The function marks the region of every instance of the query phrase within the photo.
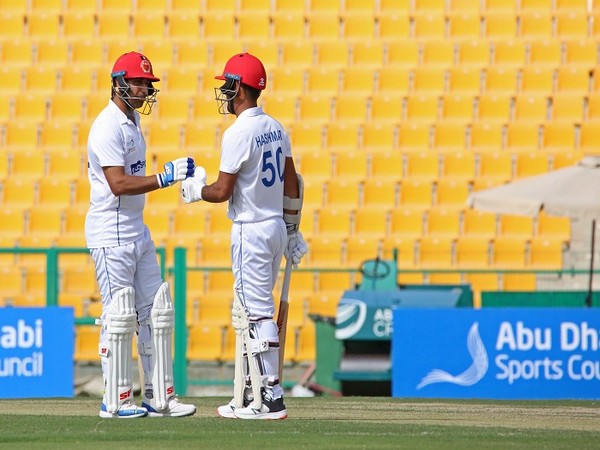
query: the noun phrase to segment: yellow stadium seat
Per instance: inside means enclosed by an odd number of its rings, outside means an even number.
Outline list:
[[[512,179],[512,156],[508,152],[496,151],[488,151],[480,154],[478,158],[479,162],[478,177],[489,180],[494,180],[498,183],[506,182]]]
[[[242,52],[244,49],[244,44],[240,41],[222,38],[221,38],[210,41],[210,60],[211,66],[215,68],[216,72],[213,70],[211,74],[211,78],[214,79],[214,75],[222,72],[222,68],[231,57],[233,55]],[[219,84],[215,79],[214,83]]]
[[[9,239],[14,242],[14,240],[25,234],[26,230],[25,212],[23,208],[17,205],[11,206],[3,203],[4,207],[0,211],[0,227],[2,238]],[[3,188],[5,183],[3,180]]]
[[[437,181],[436,204],[441,207],[459,210],[465,208],[466,203],[469,193],[469,187],[467,181],[450,178],[442,178]]]
[[[231,220],[227,216],[227,205],[223,204],[218,204],[207,210],[207,217],[206,232],[212,234],[218,234],[229,237],[231,232],[231,228],[232,224]]]
[[[408,152],[404,153],[404,165],[403,176],[413,179],[420,179],[429,181],[436,180],[439,176],[439,161],[438,154],[433,152],[424,151],[416,152]]]
[[[167,38],[176,41],[194,41],[200,39],[200,18],[197,10],[186,11],[182,11],[181,8],[172,7],[172,11],[166,15],[166,34]]]
[[[374,203],[369,204],[358,209],[354,212],[353,219],[353,234],[362,237],[371,236],[374,238],[379,239],[385,236],[387,231],[387,215],[382,213],[382,208],[385,207],[389,208],[393,206],[393,200],[386,205],[382,203],[378,204]],[[376,248],[374,242],[370,246],[375,248],[374,256],[377,252],[378,245]]]
[[[466,209],[463,213],[463,235],[484,238],[488,240],[494,238],[496,234],[497,222],[497,216],[493,213],[472,209]]]
[[[332,122],[326,127],[325,144],[325,148],[335,151],[347,149],[353,150],[358,148],[360,144],[359,133],[359,125],[342,119],[340,122]]]
[[[26,15],[27,31],[27,37],[38,40],[49,39],[53,39],[59,37],[60,27],[60,16],[57,12],[47,11],[40,11],[32,10]]]
[[[431,128],[430,122],[404,122],[399,125],[398,140],[398,145],[401,151],[404,152],[425,151],[429,149],[431,144],[430,140]]]
[[[126,13],[115,14],[115,12],[110,10],[104,10],[97,13],[97,32],[99,37],[103,39],[112,39],[127,40],[131,37],[130,28],[130,15]],[[126,51],[122,51],[123,54]]]
[[[571,223],[569,217],[550,216],[542,212],[537,216],[536,225],[536,230],[535,235],[538,237],[561,242],[567,242],[571,240]]]
[[[221,40],[231,40],[236,38],[235,33],[235,17],[233,14],[222,11],[214,10],[211,9],[206,12],[201,14],[201,35],[202,39],[210,41]]]
[[[518,71],[512,68],[497,65],[495,66],[491,66],[485,71],[484,82],[484,92],[497,94],[508,95],[516,93],[518,88],[517,83],[517,78]]]
[[[342,263],[342,242],[343,238],[339,235],[334,236],[330,235],[313,235],[308,242],[308,253],[306,256],[306,267],[341,267]]]
[[[168,10],[170,1],[168,0],[136,0],[135,5],[135,11],[140,12],[140,11],[149,12],[164,12]]]
[[[199,93],[200,76],[197,70],[186,67],[174,66],[165,70],[165,79],[161,90],[169,93],[168,98],[173,94],[187,94],[189,97]],[[167,95],[161,95],[158,106],[161,104]],[[188,101],[183,101],[184,105],[189,104],[189,98]],[[182,100],[179,96],[178,100]]]
[[[541,127],[536,123],[532,123],[521,120],[508,123],[506,130],[506,149],[513,153],[524,152],[533,152],[540,148],[540,131]]]
[[[371,96],[369,107],[369,119],[378,123],[387,122],[398,123],[402,119],[403,109],[403,98],[400,94],[378,93]]]
[[[484,14],[483,29],[483,36],[488,39],[497,40],[505,40],[517,37],[518,28],[517,27],[517,18],[513,11],[502,10],[498,9],[493,11],[489,10]]]
[[[322,42],[330,41],[332,42],[336,40],[340,37],[340,20],[338,14],[321,14],[313,11],[306,14],[307,24],[307,34],[308,38],[314,41],[324,41]],[[315,5],[317,2],[313,2]]]
[[[91,66],[95,71],[95,68],[105,63],[104,58],[104,44],[101,40],[85,39],[77,39],[70,42],[70,63],[74,63],[68,69],[77,70],[77,66],[83,70],[83,66]],[[64,74],[66,70],[63,68],[61,72]]]
[[[386,14],[380,14],[378,21],[377,36],[379,40],[390,43],[395,42],[405,41],[409,40],[411,32],[410,17],[406,14],[392,13]]]
[[[237,24],[237,39],[246,40],[267,40],[271,38],[270,22],[270,16],[259,10],[253,9],[238,12],[236,16]]]
[[[203,293],[198,300],[199,300],[198,310],[199,316],[198,318],[200,323],[204,325],[213,325],[221,327],[229,326],[231,321],[231,306],[233,299],[233,289],[230,295],[224,295],[220,290],[207,293]]]
[[[87,12],[83,12],[79,10],[67,10],[62,13],[62,36],[68,39],[90,39],[94,38],[95,32],[95,19],[93,13]]]
[[[14,40],[8,40],[2,43],[2,60],[5,66],[21,67],[21,68],[30,66],[33,62],[33,45],[31,41],[27,39],[19,39],[15,38]],[[0,26],[2,26],[1,19],[0,21]]]
[[[413,33],[413,37],[420,40],[432,40],[445,38],[445,18],[443,14],[438,14],[427,11],[422,11],[424,12],[414,14],[412,19]]]
[[[359,234],[357,235],[349,236],[346,241],[346,252],[345,263],[351,267],[360,267],[364,261],[374,259],[379,256],[380,238],[384,235],[376,236],[372,236],[365,234]]]
[[[534,10],[530,11],[523,11],[518,14],[519,29],[518,30],[520,37],[529,39],[534,38],[550,38],[553,33],[553,19],[550,10]]]
[[[148,226],[155,244],[158,246],[164,242],[171,235],[172,225],[172,220],[173,210],[177,207],[174,205],[161,205],[153,204],[152,207],[146,208],[144,210],[144,223]]]
[[[358,180],[352,180],[335,177],[327,181],[324,187],[324,197],[323,195],[324,204],[330,207],[348,209],[355,208],[359,205],[360,193],[359,184]],[[329,213],[322,210],[319,213],[319,222],[321,222],[321,217],[325,218],[329,216]],[[345,217],[343,220],[347,222],[349,217]],[[340,211],[333,212],[337,215],[341,212]],[[326,223],[330,223],[328,219]]]
[[[305,2],[299,2],[296,0],[278,0],[274,2],[273,9],[274,12],[284,12],[296,14],[304,14],[306,10],[306,6]]]
[[[304,181],[304,207],[307,207],[308,210],[321,207],[324,201],[323,194],[324,184],[319,180],[316,181],[312,179],[306,178]],[[309,214],[303,214],[306,218],[302,221],[303,227],[307,222],[312,220]]]
[[[591,39],[569,39],[564,41],[564,62],[568,67],[581,66],[588,69],[595,67],[597,62],[597,44],[595,40]]]
[[[89,208],[89,204],[82,204],[78,206],[73,205],[65,210],[63,232],[63,236],[67,236],[71,237],[76,236],[83,236],[84,232],[85,219],[87,212]]]
[[[197,150],[200,148],[215,149],[217,145],[216,138],[220,130],[210,123],[207,124],[200,121],[188,122],[184,125],[183,136],[183,148],[189,150]],[[218,171],[218,162],[216,167]],[[203,165],[206,164],[203,160]],[[210,166],[213,167],[212,163]]]
[[[521,69],[520,78],[520,92],[524,94],[536,94],[551,95],[554,90],[554,68],[533,66],[529,66]]]
[[[570,152],[576,147],[576,129],[575,122],[554,121],[552,122],[548,122],[543,125],[543,134],[541,147],[546,151],[554,152],[559,151]]]
[[[491,262],[494,268],[513,269],[520,269],[525,268],[526,262],[526,249],[527,239],[519,236],[505,235],[496,237],[493,242],[493,246]]]
[[[437,120],[439,115],[439,99],[437,94],[441,94],[441,92],[436,94],[432,93],[424,94],[419,93],[410,95],[406,97],[405,111],[405,115],[404,119],[414,122],[419,121],[431,124]]]
[[[552,161],[552,169],[556,170],[560,168],[571,166],[577,164],[583,157],[583,152],[579,149],[575,149],[571,151],[559,151],[552,153],[550,153]]]
[[[366,96],[358,94],[345,94],[334,97],[333,102],[333,122],[330,122],[330,126],[337,121],[341,125],[354,126],[353,130],[359,125],[365,122],[368,118],[368,100]]]
[[[362,151],[357,151],[349,149],[333,152],[333,179],[350,179],[351,181],[362,180],[367,176],[367,164],[368,156]]]
[[[82,325],[76,327],[75,349],[74,354],[74,359],[79,362],[88,361],[99,361],[100,357],[98,352],[99,338],[100,332],[98,327],[94,325]]]
[[[74,205],[82,207],[89,207],[90,193],[90,185],[87,177],[83,178],[81,177],[75,181],[74,192]]]
[[[45,94],[47,95],[55,92],[58,86],[58,76],[57,71],[53,68],[43,65],[39,66],[33,66],[29,67],[24,70],[24,89],[27,93],[36,95]]]
[[[290,94],[274,92],[265,100],[264,107],[265,112],[270,115],[277,118],[281,123],[293,123],[297,118],[297,112],[299,100],[297,94]]]
[[[562,43],[556,40],[539,39],[535,39],[528,43],[529,48],[528,51],[528,63],[535,65],[546,65],[556,67],[560,65],[562,61]]]
[[[25,278],[25,292],[30,293],[46,293],[46,254],[42,252],[33,252],[31,253],[23,253],[17,255],[17,262],[18,266],[24,268]],[[34,235],[36,234],[26,234],[18,238],[17,247],[26,248],[36,248],[38,249],[52,246],[55,237],[44,234]]]
[[[191,119],[191,112],[190,95],[185,93],[177,94],[172,93],[164,96],[159,100],[153,113],[154,118],[160,120],[161,123],[153,122],[151,126],[146,126],[146,131],[150,132],[150,136],[149,145],[154,145],[153,141],[156,142],[169,142],[175,146],[179,146],[179,131],[178,126]],[[167,139],[161,136],[162,133],[168,133],[172,134],[172,139]],[[216,110],[216,101],[214,106]]]
[[[9,154],[10,174],[12,179],[20,179],[31,182],[44,176],[46,167],[46,161],[43,153],[36,150],[23,149],[25,150],[14,151]],[[6,179],[7,182],[12,180]]]
[[[583,14],[585,14],[588,10],[588,2],[585,0],[554,0],[554,10],[557,12],[568,10]]]
[[[209,62],[209,47],[207,42],[203,41],[182,39],[175,44],[177,60],[180,67],[185,67],[191,69],[195,69],[204,68]]]
[[[439,66],[446,68],[454,64],[455,58],[455,43],[451,40],[440,39],[442,40],[430,40],[426,41],[421,44],[421,64]]]
[[[532,267],[537,269],[556,270],[562,269],[563,265],[563,242],[559,240],[554,240],[543,237],[534,237],[529,244],[529,265]]]
[[[268,83],[270,87],[275,93],[288,96],[292,95],[301,96],[304,90],[305,80],[305,71],[290,67],[284,66],[273,68],[270,74],[270,79]],[[268,104],[268,99],[264,102]]]
[[[387,43],[386,48],[386,65],[407,67],[412,69],[419,64],[419,47],[418,43],[412,40],[406,39],[404,40],[393,40]]]
[[[329,206],[322,208],[317,212],[315,227],[315,235],[319,236],[324,235],[334,237],[345,237],[350,233],[349,206],[351,200],[348,200],[344,203],[330,203]],[[356,206],[358,203],[358,193],[356,193]]]
[[[310,67],[313,63],[314,57],[314,46],[312,41],[301,41],[292,40],[281,42],[281,67],[302,69]]]
[[[273,36],[278,42],[289,41],[302,41],[305,37],[305,20],[303,14],[286,11],[278,11],[271,16],[272,18]]]
[[[423,213],[424,208],[417,208],[413,209],[400,207],[392,210],[389,217],[390,225],[389,234],[396,236],[415,239],[420,237],[424,234],[425,228],[425,223]]]
[[[475,175],[475,155],[469,151],[458,151],[456,152],[447,152],[441,155],[441,166],[440,175],[441,179],[456,180],[460,180],[464,182],[472,181]]]
[[[27,212],[28,230],[28,234],[33,235],[36,237],[54,239],[60,235],[62,231],[63,215],[63,211],[67,206],[67,204],[41,204]]]
[[[524,93],[515,97],[513,115],[513,119],[521,123],[527,122],[534,123],[543,123],[548,117],[548,107],[549,99],[542,93]]]
[[[589,70],[578,66],[562,66],[557,69],[556,74],[556,92],[559,93],[567,92],[571,94],[581,95],[585,95],[589,90],[591,78]]]
[[[229,267],[231,265],[230,242],[230,236],[222,233],[218,234],[206,234],[199,239],[198,262],[203,265]],[[230,283],[229,290],[233,286],[233,282]],[[214,289],[214,286],[209,286],[210,289]]]
[[[474,123],[471,135],[472,141],[480,140],[484,142],[501,142],[501,137],[496,135],[489,135],[489,127],[502,125],[510,120],[511,108],[511,95],[500,95],[493,93],[485,93],[480,96],[477,101],[476,112],[476,118],[479,122]],[[481,135],[477,134],[481,131]]]
[[[295,353],[295,360],[300,363],[305,363],[314,361],[316,356],[316,334],[314,322],[308,321],[300,328],[297,340],[297,350]],[[287,358],[287,351],[286,356]]]
[[[553,0],[519,0],[519,11],[522,12],[549,11],[552,10]]]
[[[492,54],[492,64],[495,65],[507,68],[512,67],[521,67],[526,64],[527,48],[524,40],[511,38],[507,39],[501,39],[494,42]]]
[[[527,177],[530,176],[542,174],[549,171],[549,164],[547,155],[544,153],[533,151],[531,152],[517,153],[515,156],[515,178]]]
[[[433,236],[424,236],[420,239],[417,254],[417,259],[419,267],[435,269],[447,269],[452,267],[453,259],[453,238]]]
[[[402,177],[403,165],[403,156],[399,151],[388,150],[384,151],[375,151],[370,153],[370,168],[369,177],[375,179],[394,180],[398,180]]]
[[[138,42],[140,51],[147,55],[152,55],[152,64],[158,74],[161,74],[161,80],[163,79],[161,73],[164,69],[169,68],[176,62],[174,46],[170,41],[160,37],[153,37],[150,33],[146,34],[139,32],[142,35],[136,35],[135,38]],[[159,18],[163,18],[163,16],[159,14]],[[150,22],[147,26],[153,26]]]
[[[209,361],[221,361],[224,356],[224,337],[225,329],[218,325],[210,325],[198,323],[189,328],[189,341],[187,351],[187,356],[190,360]]]
[[[446,67],[442,67],[426,65],[421,65],[413,69],[412,90],[413,93],[435,94],[439,95],[446,91],[446,75],[447,69]]]
[[[361,208],[365,208],[378,207],[382,209],[390,209],[396,207],[397,183],[392,179],[381,178],[377,176],[372,176],[363,181],[361,203]],[[360,208],[357,213],[361,211]],[[379,215],[383,217],[380,213]]]
[[[323,147],[324,130],[323,123],[325,122],[312,122],[298,121],[292,123],[289,132],[292,148],[296,151],[301,148],[312,149],[319,149]]]
[[[330,154],[319,150],[303,152],[299,158],[298,171],[306,178],[324,179],[328,179],[332,174],[332,158]]]
[[[29,149],[33,149],[38,145],[39,123],[30,121],[28,122],[12,122],[12,121],[5,124],[5,134],[4,138],[5,142],[5,146],[9,149],[14,149],[19,150],[24,148]]]
[[[274,67],[279,65],[279,54],[280,52],[279,43],[275,40],[253,39],[255,40],[247,40],[244,47],[244,50],[258,57],[265,67]]]
[[[384,93],[392,95],[397,94],[405,95],[409,93],[410,87],[411,70],[407,67],[394,65],[386,65],[377,70],[376,81],[377,92],[384,94]]]
[[[588,35],[588,16],[585,12],[583,13],[570,10],[565,10],[561,11],[554,12],[555,28],[555,33],[557,37],[561,39],[580,38],[586,38]]]
[[[336,40],[324,40],[315,42],[315,67],[321,67],[342,68],[350,64],[350,46],[346,41]]]
[[[376,22],[374,14],[368,11],[353,11],[342,14],[340,38],[359,42],[374,41],[376,37]]]
[[[530,239],[534,234],[534,219],[530,217],[514,215],[503,214],[499,216],[499,227],[498,225],[499,236],[505,236],[518,237],[524,239]]]
[[[384,151],[396,148],[397,136],[397,125],[393,123],[370,122],[363,125],[361,129],[361,147],[370,150],[382,150]]]
[[[466,40],[457,43],[456,58],[456,62],[459,68],[466,68],[481,69],[487,67],[491,61],[491,46],[489,41],[485,40]],[[479,81],[475,84],[479,85]]]
[[[199,94],[192,98],[191,113],[191,118],[193,122],[203,122],[207,125],[211,124],[216,130],[223,120],[223,116],[218,113],[218,106],[215,101],[214,94],[204,93],[206,94]],[[182,93],[181,98],[186,97]],[[181,109],[185,110],[185,107]]]
[[[62,68],[58,71],[60,95],[62,99],[69,95],[78,96],[78,100],[82,105],[82,96],[87,95],[95,88],[96,80],[96,69],[88,66],[76,67],[70,66],[68,67]],[[79,112],[78,119],[82,117],[81,112]],[[53,103],[57,96],[53,96],[52,103]],[[55,104],[50,105],[54,108]],[[61,107],[58,104],[56,106]]]
[[[461,151],[467,148],[467,144],[466,125],[460,122],[458,118],[451,118],[454,120],[438,121],[433,127],[433,138],[432,147],[439,152],[457,151]],[[464,117],[463,120],[467,121]]]
[[[463,235],[458,238],[456,244],[456,265],[461,268],[472,269],[477,269],[488,268],[490,265],[490,256],[491,242],[489,238],[477,236]]]
[[[300,97],[298,105],[298,119],[304,123],[309,122],[324,125],[331,120],[333,109],[333,97],[324,92],[322,95],[305,95]]]
[[[47,121],[42,124],[40,129],[39,144],[40,149],[48,151],[69,149],[73,148],[76,135],[76,130],[74,122]]]
[[[466,11],[462,8],[452,10],[448,17],[448,36],[454,40],[474,41],[478,40],[481,34],[481,18],[478,11]]]
[[[209,211],[210,207],[188,208],[181,206],[176,208],[173,215],[173,222],[172,229],[174,234],[192,239],[196,239],[203,235],[206,231]]]
[[[20,91],[22,87],[23,75],[23,70],[19,67],[15,67],[9,66],[0,68],[0,76],[2,76],[3,82],[1,87],[0,85],[0,93],[4,96],[3,101],[4,106],[9,104],[9,98],[8,96],[16,94]],[[4,119],[9,118],[7,113]]]
[[[317,94],[336,95],[339,90],[339,81],[340,77],[338,68],[332,67],[322,67],[316,66],[307,69],[305,73],[306,81],[306,90],[310,95]]]
[[[71,180],[65,177],[53,176],[40,179],[38,187],[38,204],[44,206],[49,206],[66,208],[71,204],[72,196],[72,185]],[[68,175],[74,179],[80,174],[73,169],[73,172]],[[79,164],[77,169],[81,170],[81,162],[78,154],[75,162]],[[71,155],[67,152],[62,156],[59,152],[55,152],[63,159]]]
[[[450,68],[448,71],[448,92],[452,94],[458,94],[472,97],[478,95],[481,91],[482,85],[481,81],[482,81],[481,71],[477,68],[470,66],[461,65]]]
[[[368,68],[375,69],[380,67],[384,62],[384,46],[381,41],[369,40],[354,42],[351,47],[351,62],[354,66],[358,66],[362,68]]]
[[[431,207],[432,203],[432,190],[433,188],[432,181],[420,178],[418,179],[407,178],[402,180],[400,187],[399,205],[403,208],[425,209]]]
[[[425,225],[425,234],[442,238],[456,238],[460,232],[460,211],[456,209],[439,206],[430,209],[426,214]]]
[[[587,96],[587,103],[585,106],[585,119],[592,122],[596,121],[600,116],[600,92],[594,92]],[[591,127],[591,125],[584,124],[585,127]]]
[[[3,32],[3,36],[6,38],[22,39],[26,34],[24,10],[16,11],[5,10],[3,5],[0,15],[0,26]]]

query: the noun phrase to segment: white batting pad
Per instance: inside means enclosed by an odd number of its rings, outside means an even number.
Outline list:
[[[109,413],[116,413],[123,402],[132,398],[132,339],[135,331],[136,317],[133,288],[129,287],[120,290],[114,294],[103,318],[100,322],[105,331],[105,342],[100,342],[99,352],[105,366],[105,387],[104,400],[106,408]]]
[[[174,326],[174,310],[168,283],[164,282],[160,287],[155,295],[154,302],[151,314],[152,338],[154,348],[152,369],[153,399],[155,408],[159,410],[163,410],[168,408],[168,401],[170,397],[174,395],[172,357],[172,334]]]

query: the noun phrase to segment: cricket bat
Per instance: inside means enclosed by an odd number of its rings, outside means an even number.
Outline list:
[[[279,309],[277,321],[279,342],[279,370],[278,372],[280,383],[282,382],[282,376],[285,352],[285,347],[287,330],[288,312],[288,296],[290,284],[292,268],[292,258],[290,257],[286,263],[280,299]]]

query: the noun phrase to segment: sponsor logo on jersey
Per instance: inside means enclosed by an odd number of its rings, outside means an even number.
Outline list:
[[[146,165],[146,161],[138,160],[140,161],[138,161],[130,166],[131,168],[131,173],[134,174],[144,169]]]

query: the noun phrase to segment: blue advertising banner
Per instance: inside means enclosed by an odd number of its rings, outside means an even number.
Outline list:
[[[73,381],[74,319],[73,308],[54,307],[44,308],[0,308],[0,398],[74,397]]]
[[[600,310],[585,308],[516,308],[464,309],[407,309],[395,308],[393,312],[394,331],[392,338],[392,396],[397,397],[513,399],[600,399]]]

